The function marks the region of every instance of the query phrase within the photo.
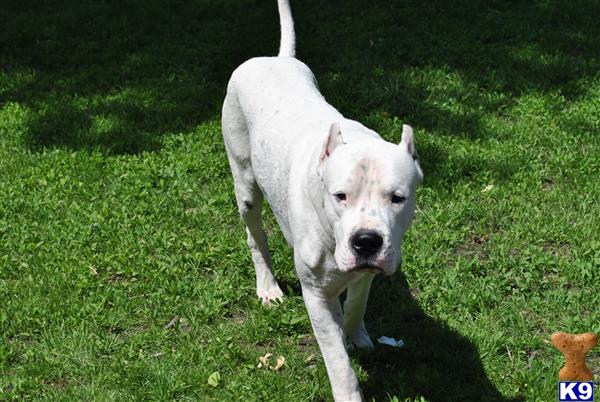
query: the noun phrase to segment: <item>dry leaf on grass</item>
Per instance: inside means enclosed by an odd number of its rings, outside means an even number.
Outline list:
[[[276,365],[274,366],[269,366],[270,369],[274,371],[277,371],[284,365],[285,359],[283,356],[278,356],[276,360]]]
[[[494,189],[494,185],[492,184],[490,184],[488,185],[481,190],[481,193],[485,193],[490,191]]]
[[[306,364],[312,361],[316,358],[316,355],[313,353],[311,353],[304,361],[305,365]]]
[[[257,368],[268,367],[269,365],[268,363],[269,359],[272,355],[272,353],[266,353],[265,355],[258,358],[259,359],[259,363],[257,366]]]
[[[219,384],[221,378],[219,372],[214,372],[210,374],[207,381],[208,384],[213,387],[217,387]]]
[[[259,362],[257,366],[257,368],[261,368],[263,367],[271,369],[271,370],[276,371],[280,370],[283,366],[285,362],[285,358],[282,356],[277,356],[275,366],[271,365],[269,360],[272,355],[273,357],[273,353],[267,353],[264,355],[259,357]]]

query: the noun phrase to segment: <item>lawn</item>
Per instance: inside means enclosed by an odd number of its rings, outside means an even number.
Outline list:
[[[285,302],[266,309],[255,298],[253,269],[235,202],[220,130],[220,107],[230,73],[248,57],[276,54],[279,34],[275,0],[107,1],[25,1],[0,4],[0,374],[0,400],[74,400],[331,401],[329,384],[293,271],[292,255],[268,210],[264,212],[276,273],[286,290]],[[391,141],[399,141],[402,123],[413,125],[426,179],[418,192],[416,220],[405,238],[403,272],[374,281],[366,322],[373,338],[385,335],[403,339],[407,346],[396,350],[380,345],[370,354],[353,353],[353,361],[368,401],[556,401],[557,376],[563,357],[548,342],[553,331],[600,333],[600,3],[594,0],[320,1],[293,1],[299,58],[311,66],[327,99],[347,116],[361,121]],[[279,371],[256,367],[265,353],[286,357]],[[600,347],[589,353],[589,366],[600,376]]]

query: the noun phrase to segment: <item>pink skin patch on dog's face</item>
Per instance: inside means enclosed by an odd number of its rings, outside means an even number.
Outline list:
[[[378,199],[382,191],[379,186],[381,182],[380,172],[380,168],[377,161],[364,158],[358,161],[356,166],[352,172],[350,181],[349,202],[348,207],[352,209],[358,209],[360,218],[357,227],[367,229],[375,229],[375,219],[378,215]]]

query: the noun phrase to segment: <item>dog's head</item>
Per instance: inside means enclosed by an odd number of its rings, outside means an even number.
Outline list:
[[[397,145],[379,139],[355,141],[345,144],[338,124],[333,124],[323,146],[319,163],[319,173],[325,189],[324,212],[334,232],[335,240],[335,260],[340,270],[346,272],[362,270],[389,275],[395,272],[402,259],[401,249],[402,237],[409,226],[414,215],[416,186],[424,179],[416,154],[412,128],[404,124],[401,142]]]

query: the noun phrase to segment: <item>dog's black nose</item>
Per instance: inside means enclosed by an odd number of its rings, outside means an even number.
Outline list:
[[[355,254],[362,257],[367,258],[375,254],[381,247],[383,243],[383,239],[381,235],[374,231],[370,230],[361,229],[356,232],[350,239],[352,249]]]

